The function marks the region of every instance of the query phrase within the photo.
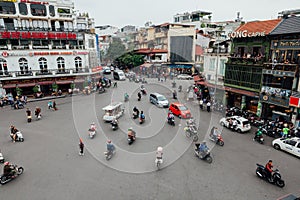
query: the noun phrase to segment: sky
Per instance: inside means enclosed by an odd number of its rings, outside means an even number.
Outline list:
[[[199,10],[212,12],[212,21],[216,22],[236,19],[237,12],[239,12],[244,21],[263,20],[273,19],[278,17],[278,12],[285,10],[300,9],[300,0],[147,0],[86,0],[73,0],[75,4],[75,9],[81,12],[88,12],[90,17],[95,18],[95,25],[109,25],[121,28],[127,25],[133,25],[139,27],[143,27],[146,21],[150,21],[156,25],[167,22],[173,22],[173,16],[179,13],[190,12]]]

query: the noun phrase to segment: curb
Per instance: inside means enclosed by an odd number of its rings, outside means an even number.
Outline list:
[[[54,99],[63,98],[67,97],[67,95],[64,95],[60,96],[53,96],[40,98],[30,99],[27,100],[27,102],[31,102],[42,101]]]

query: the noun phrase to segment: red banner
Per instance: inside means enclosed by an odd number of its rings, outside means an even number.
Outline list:
[[[74,39],[74,41],[77,37],[78,36],[74,33],[70,33],[58,32],[59,33],[51,32],[23,32],[13,31],[15,32],[3,31],[5,32],[0,32],[0,38],[5,39],[44,39]]]

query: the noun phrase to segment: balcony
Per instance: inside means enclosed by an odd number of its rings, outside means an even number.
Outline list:
[[[265,61],[265,57],[261,57],[260,59],[254,58],[249,58],[235,57],[232,56],[228,57],[228,63],[232,64],[236,64],[251,65],[262,65]]]

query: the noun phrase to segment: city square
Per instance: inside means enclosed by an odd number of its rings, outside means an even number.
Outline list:
[[[102,199],[106,198],[117,199],[230,199],[234,198],[243,199],[276,199],[288,193],[297,193],[299,188],[298,158],[276,150],[271,145],[272,138],[265,137],[266,141],[264,145],[260,145],[252,140],[255,129],[253,127],[250,133],[240,134],[221,127],[225,143],[224,147],[216,146],[208,142],[214,162],[209,164],[195,157],[193,142],[184,133],[185,119],[175,118],[175,128],[166,123],[167,109],[159,108],[149,103],[149,94],[153,92],[159,92],[163,94],[172,102],[172,85],[170,80],[159,82],[155,79],[147,79],[148,84],[144,84],[148,94],[142,97],[142,101],[137,101],[137,93],[141,84],[127,81],[120,81],[117,88],[110,88],[103,94],[93,93],[87,96],[83,95],[56,99],[58,110],[52,111],[47,109],[47,100],[43,101],[29,102],[26,106],[33,110],[37,105],[42,108],[42,119],[37,121],[33,118],[32,123],[27,123],[25,109],[13,110],[8,106],[1,109],[0,121],[1,127],[1,150],[6,160],[24,167],[24,174],[6,185],[1,186],[1,198],[12,199]],[[213,126],[217,126],[222,115],[199,110],[198,101],[186,101],[186,90],[194,81],[176,81],[183,86],[183,92],[178,94],[178,101],[184,102],[191,111],[199,128],[198,133],[201,140],[207,139],[208,130]],[[102,119],[103,113],[102,108],[114,101],[123,101],[123,96],[126,91],[130,95],[129,101],[124,103],[125,113],[119,120],[120,129],[113,131],[109,123],[104,123]],[[255,173],[256,163],[264,164],[270,159],[274,161],[274,169],[278,167],[287,186],[280,188],[258,178]],[[24,134],[25,142],[12,143],[9,136],[9,128],[12,123]],[[103,153],[106,149],[105,141],[110,138],[116,146],[116,155],[107,162]],[[132,109],[135,105],[146,113],[146,123],[141,125],[132,119]],[[164,146],[164,162],[160,170],[156,169],[154,161],[157,146]],[[127,143],[126,131],[131,126],[137,133],[137,141],[129,147]],[[98,132],[93,140],[88,137],[88,127],[93,120],[96,124]],[[85,156],[78,156],[78,150],[79,137],[85,144]]]

